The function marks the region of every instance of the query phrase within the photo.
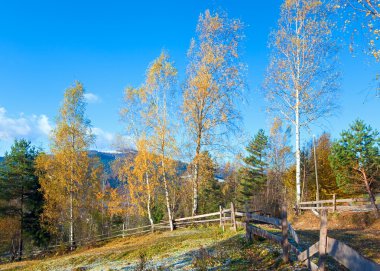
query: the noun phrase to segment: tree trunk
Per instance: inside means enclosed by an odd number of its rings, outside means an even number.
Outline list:
[[[306,161],[304,161],[303,170],[302,188],[301,201],[305,200],[305,195],[306,187],[305,189],[306,177]]]
[[[145,173],[146,177],[146,181],[148,197],[147,204],[147,208],[148,216],[151,226],[152,233],[154,230],[154,222],[152,218],[151,209],[151,191],[149,179],[148,173],[147,172]]]
[[[297,211],[301,196],[301,188],[300,181],[301,183],[300,170],[300,115],[299,109],[300,105],[300,96],[299,98],[300,92],[300,54],[301,54],[300,50],[300,46],[298,43],[296,50],[296,80],[295,84],[296,96],[295,112],[295,116],[296,144],[296,197]],[[299,17],[296,20],[296,27],[295,31],[296,33],[297,39],[298,41],[300,35],[299,30],[298,21]],[[297,17],[299,16],[298,14]]]
[[[316,201],[319,201],[319,188],[318,175],[317,160],[316,149],[315,142],[315,138],[313,135],[313,140],[314,156],[314,162],[315,170],[316,186]],[[319,204],[317,204],[317,207],[319,207]]]
[[[197,140],[197,144],[195,158],[193,185],[193,201],[192,216],[193,216],[197,215],[198,209],[198,196],[199,176],[199,159],[201,148],[201,133],[199,133]]]
[[[194,178],[193,185],[193,201],[192,216],[194,216],[197,214],[198,208],[198,163],[196,160],[196,163],[194,167]]]
[[[371,203],[375,209],[375,214],[376,218],[379,218],[379,210],[376,204],[375,196],[374,195],[369,184],[369,183],[368,179],[364,170],[360,170],[363,176],[363,180],[364,180],[367,192],[368,192]]]
[[[69,240],[70,244],[70,250],[74,250],[74,236],[73,223],[74,225],[73,216],[73,191],[70,191],[70,234]]]
[[[161,165],[162,165],[163,175],[164,186],[167,209],[169,222],[171,232],[172,231],[174,230],[173,220],[171,212],[170,202],[169,195],[168,186],[166,176],[165,164],[164,160],[164,156],[162,156]]]
[[[70,250],[74,250],[74,226],[73,203],[73,199],[74,195],[73,188],[74,183],[73,177],[74,179],[74,173],[73,162],[71,159],[70,164],[70,209],[70,225],[69,236]],[[72,135],[72,150],[74,154],[75,152],[75,137],[73,133]]]
[[[18,260],[20,261],[22,260],[23,248],[23,214],[24,196],[24,188],[22,185],[22,189],[20,203],[20,230],[19,234],[20,234],[19,240],[18,255]]]
[[[300,201],[301,195],[300,173],[300,132],[299,113],[299,92],[297,88],[296,101],[296,122],[295,126],[296,132],[296,204],[298,205]]]

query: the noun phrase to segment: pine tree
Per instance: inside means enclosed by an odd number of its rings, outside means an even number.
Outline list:
[[[221,187],[218,181],[215,176],[216,170],[216,165],[210,156],[209,152],[202,152],[200,159],[200,168],[199,176],[201,181],[199,188],[199,213],[208,213],[217,211],[222,202],[222,198]]]
[[[241,168],[240,172],[241,176],[240,191],[241,196],[239,201],[243,204],[252,202],[255,193],[259,192],[265,188],[266,183],[267,179],[266,172],[267,169],[266,154],[268,146],[268,138],[265,134],[264,130],[260,129],[246,148],[247,153],[248,151],[248,156],[243,159],[245,165]]]
[[[379,211],[376,205],[374,194],[374,189],[379,188],[380,176],[380,141],[379,132],[363,122],[362,120],[356,120],[350,127],[349,129],[341,133],[341,138],[333,144],[330,158],[331,164],[337,176],[337,181],[340,188],[347,193],[363,193],[365,190],[368,194],[372,204],[376,211],[377,216],[379,216]]]
[[[24,239],[25,235],[29,235],[38,243],[42,242],[48,237],[41,229],[39,221],[40,215],[42,211],[43,199],[41,192],[39,190],[40,186],[38,181],[38,177],[35,174],[35,167],[34,163],[39,151],[28,141],[22,139],[15,141],[9,153],[7,152],[0,168],[0,199],[7,204],[0,209],[1,214],[4,216],[18,217],[20,223],[19,228],[19,236],[18,259],[20,260],[22,256]]]

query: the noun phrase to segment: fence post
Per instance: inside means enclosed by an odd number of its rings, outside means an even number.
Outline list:
[[[333,197],[333,212],[336,212],[336,195],[334,192]]]
[[[234,204],[235,203],[231,202],[231,217],[232,227],[234,231],[237,231],[236,219],[235,214],[235,209]]]
[[[325,266],[327,255],[326,257],[327,243],[327,209],[322,209],[320,215],[320,232],[319,249],[319,253],[318,270],[322,271],[326,271]]]
[[[223,214],[223,222],[222,227],[223,233],[225,231],[225,227],[226,215],[225,210],[222,210]]]
[[[250,230],[249,223],[249,217],[248,217],[249,215],[247,202],[245,202],[245,225],[246,235],[246,239],[249,244],[251,244],[253,240],[252,237],[251,228]]]
[[[282,207],[281,217],[282,219],[282,243],[283,255],[283,259],[284,263],[288,263],[289,261],[289,250],[288,231],[287,210],[285,203]]]
[[[177,227],[175,219],[173,218],[171,221],[172,225],[172,229],[175,230],[177,229]]]
[[[126,237],[125,236],[125,224],[123,221],[122,228],[122,238]]]
[[[219,205],[219,209],[220,221],[220,227],[222,227],[222,216],[223,214],[222,207],[223,206]]]

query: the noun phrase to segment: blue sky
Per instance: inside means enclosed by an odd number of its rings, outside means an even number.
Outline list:
[[[236,0],[152,1],[37,1],[2,1],[0,8],[0,156],[8,150],[14,138],[26,137],[35,144],[47,148],[47,134],[54,124],[65,89],[76,80],[81,80],[90,96],[87,112],[98,138],[95,148],[103,150],[112,150],[111,142],[116,134],[122,132],[122,126],[119,121],[118,111],[122,105],[123,89],[129,85],[138,86],[143,80],[146,67],[160,52],[162,48],[166,49],[174,60],[179,71],[179,79],[183,81],[186,64],[186,53],[191,39],[194,35],[199,14],[208,8],[213,9],[223,8],[232,17],[240,18],[247,26],[244,59],[248,65],[248,78],[249,90],[246,94],[249,102],[242,109],[246,133],[253,135],[260,128],[268,129],[270,119],[265,115],[265,100],[258,90],[262,82],[269,55],[267,44],[269,31],[275,28],[281,1],[271,0],[266,1]],[[312,127],[312,133],[318,134],[325,130],[337,137],[342,129],[346,129],[353,120],[360,117],[375,128],[380,129],[380,99],[374,97],[375,87],[374,79],[380,64],[358,55],[354,59],[344,46],[341,53],[342,85],[339,103],[341,107],[335,116]],[[308,139],[308,135],[304,133],[304,140]]]

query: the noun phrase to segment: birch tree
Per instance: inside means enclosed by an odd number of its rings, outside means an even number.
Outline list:
[[[144,126],[143,131],[140,135],[146,138],[145,142],[148,143],[142,150],[144,152],[151,152],[158,157],[158,166],[160,178],[164,189],[167,212],[171,230],[173,230],[173,222],[172,211],[169,188],[169,182],[171,178],[174,178],[175,172],[173,161],[173,155],[175,151],[175,140],[173,135],[172,118],[173,114],[172,107],[175,101],[172,97],[176,81],[177,71],[168,54],[163,51],[159,57],[155,59],[147,69],[145,83],[139,88],[128,88],[126,91],[126,100],[133,104],[135,109],[139,107],[139,111],[124,110],[124,115],[132,115]],[[150,186],[148,168],[145,168],[145,181],[148,181],[146,187]],[[148,161],[148,156],[144,156],[142,161],[136,161],[147,165]],[[151,219],[151,214],[148,214]]]
[[[149,151],[148,147],[148,143],[146,139],[143,138],[138,141],[137,146],[137,150],[138,152],[135,158],[133,173],[136,178],[141,185],[142,191],[141,189],[140,194],[134,194],[132,197],[136,203],[139,199],[140,195],[143,195],[143,199],[145,202],[145,206],[149,221],[153,231],[154,223],[152,213],[152,207],[154,192],[157,185],[157,180],[155,172],[155,158],[153,154]]]
[[[380,0],[331,0],[335,5],[337,18],[342,18],[344,30],[351,35],[351,40],[357,35],[364,37],[367,44],[367,48],[365,51],[370,55],[374,57],[376,61],[380,61]],[[349,49],[353,50],[353,44],[351,44]]]
[[[70,248],[74,250],[75,244],[75,222],[79,216],[80,208],[84,206],[87,199],[94,199],[97,191],[100,185],[99,177],[101,172],[101,167],[97,166],[93,166],[93,162],[88,155],[88,149],[94,138],[90,129],[90,122],[85,115],[85,110],[84,89],[81,83],[77,82],[65,91],[63,103],[60,109],[56,127],[52,133],[51,155],[43,154],[37,158],[37,172],[40,178],[41,189],[44,194],[45,202],[43,217],[44,221],[50,224],[50,229],[55,232],[61,228],[68,229]]]
[[[187,76],[183,96],[183,113],[185,124],[194,146],[193,171],[193,198],[192,215],[196,214],[198,209],[199,163],[199,156],[205,146],[215,146],[222,144],[222,139],[238,128],[239,111],[237,110],[236,103],[244,87],[243,75],[244,67],[240,59],[240,45],[243,38],[243,25],[239,20],[228,18],[226,14],[210,13],[207,9],[204,14],[200,15],[196,31],[197,37],[191,41],[190,48],[188,54],[189,63],[187,69]]]
[[[301,190],[300,165],[300,129],[323,117],[327,117],[335,107],[335,96],[338,85],[338,74],[336,70],[336,58],[337,48],[331,33],[332,24],[328,19],[327,12],[320,1],[298,0],[287,0],[282,4],[277,29],[271,35],[270,47],[272,52],[264,86],[269,102],[269,110],[294,125],[295,129],[296,179],[296,202],[300,202]]]

